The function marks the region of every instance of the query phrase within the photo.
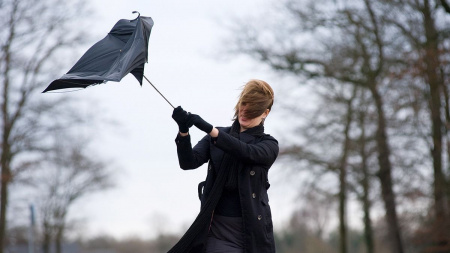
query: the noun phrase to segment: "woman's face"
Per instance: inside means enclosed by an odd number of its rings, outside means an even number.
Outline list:
[[[244,104],[239,107],[239,111],[238,118],[240,124],[241,132],[259,125],[263,119],[264,118],[266,118],[269,113],[269,109],[265,109],[267,110],[259,116],[255,118],[251,119],[245,117],[245,114],[247,106]]]

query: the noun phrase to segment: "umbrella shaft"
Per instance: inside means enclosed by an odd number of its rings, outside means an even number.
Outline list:
[[[170,106],[175,109],[175,108],[165,97],[153,84],[148,80],[150,79],[146,79],[148,78],[144,75],[143,77],[147,80],[147,83],[148,81],[151,86],[152,84],[152,86],[164,99],[168,102]]]

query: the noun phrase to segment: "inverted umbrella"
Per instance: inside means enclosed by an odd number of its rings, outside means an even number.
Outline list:
[[[144,65],[148,59],[148,43],[151,31],[154,23],[151,17],[144,17],[139,14],[137,18],[133,20],[122,19],[118,21],[104,39],[100,40],[90,48],[86,52],[66,74],[50,83],[43,93],[50,91],[69,88],[85,88],[92,85],[113,81],[119,82],[123,77],[129,73],[133,74],[142,86],[143,76],[167,102],[173,107],[173,106],[156,88],[144,75]]]

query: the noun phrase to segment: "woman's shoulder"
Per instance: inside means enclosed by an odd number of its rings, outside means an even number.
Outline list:
[[[231,128],[231,126],[226,126],[228,127],[215,127],[219,130],[226,131],[228,132]]]
[[[271,135],[269,134],[264,133],[262,136],[263,139],[266,140],[272,140],[277,142],[278,143],[277,139]]]

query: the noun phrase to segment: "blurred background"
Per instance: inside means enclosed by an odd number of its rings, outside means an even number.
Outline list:
[[[196,185],[206,177],[206,166],[188,172],[179,169],[174,140],[178,129],[171,117],[172,108],[145,80],[142,87],[131,74],[118,83],[110,82],[74,92],[41,94],[47,85],[67,72],[88,48],[104,37],[119,19],[135,19],[134,11],[153,18],[155,24],[150,35],[148,61],[144,73],[172,104],[200,115],[215,126],[229,126],[241,87],[250,79],[263,79],[275,90],[275,104],[265,124],[265,131],[278,139],[281,148],[279,157],[269,172],[270,187],[269,194],[278,253],[302,252],[360,253],[450,252],[450,1],[446,0],[250,0],[244,1],[106,0],[0,0],[0,127],[1,139],[0,252],[84,253],[165,252],[173,246],[194,220],[200,208]],[[205,135],[193,128],[191,132],[193,145]]]

